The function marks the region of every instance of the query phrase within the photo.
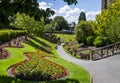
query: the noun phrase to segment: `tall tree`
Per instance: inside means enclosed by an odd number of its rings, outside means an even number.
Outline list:
[[[62,16],[56,16],[54,19],[54,20],[57,24],[59,26],[56,26],[56,30],[57,30],[61,31],[63,28],[68,27],[68,23],[64,17]]]
[[[86,21],[86,16],[85,12],[81,12],[79,16],[78,23],[82,21]]]

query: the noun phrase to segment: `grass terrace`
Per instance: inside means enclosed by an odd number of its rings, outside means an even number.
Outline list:
[[[63,41],[67,42],[71,41],[75,41],[76,40],[75,36],[76,38],[75,34],[55,34],[56,36],[61,38]]]

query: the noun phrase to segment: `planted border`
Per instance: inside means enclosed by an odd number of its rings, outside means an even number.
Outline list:
[[[59,79],[66,76],[67,74],[67,70],[63,67],[57,64],[52,62],[52,61],[47,60],[45,57],[54,57],[54,56],[47,53],[40,51],[35,52],[25,53],[25,55],[27,58],[27,59],[21,62],[14,65],[11,69],[11,73],[16,77],[24,80],[39,81],[43,81],[54,80]]]

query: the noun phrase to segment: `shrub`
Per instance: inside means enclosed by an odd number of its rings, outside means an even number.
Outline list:
[[[100,40],[96,40],[93,42],[94,46],[98,47],[102,46],[102,41]]]
[[[24,30],[0,30],[0,42],[3,43],[4,43],[11,40],[12,39],[26,34],[26,31]]]
[[[88,45],[92,45],[95,38],[94,36],[90,36],[88,37],[87,38],[86,42]]]
[[[86,38],[90,35],[92,34],[91,25],[88,21],[81,21],[76,27],[76,38],[79,43],[83,43],[82,42],[86,43]]]
[[[104,37],[100,36],[97,36],[93,43],[94,46],[98,47],[103,46],[104,42],[103,44],[104,40]]]

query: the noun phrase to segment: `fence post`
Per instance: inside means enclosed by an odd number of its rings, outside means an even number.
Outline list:
[[[103,56],[103,49],[101,49],[101,59]]]
[[[93,54],[94,51],[92,51],[91,53],[92,61],[94,59]]]

